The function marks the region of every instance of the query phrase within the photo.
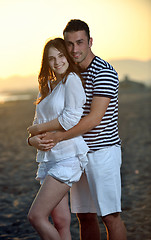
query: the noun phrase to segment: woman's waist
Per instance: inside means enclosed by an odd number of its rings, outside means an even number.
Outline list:
[[[55,159],[57,160],[67,158],[74,156],[83,154],[87,153],[89,149],[87,145],[81,136],[68,140],[57,143],[51,150],[46,152],[42,151],[38,151],[37,156],[37,160],[38,162],[45,161],[51,161],[51,159]]]

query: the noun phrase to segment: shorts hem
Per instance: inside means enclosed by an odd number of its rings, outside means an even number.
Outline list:
[[[56,176],[51,173],[49,173],[49,171],[47,176],[50,176],[55,179],[61,183],[63,183],[69,186],[69,187],[73,187],[72,186],[73,183],[68,181],[69,180],[63,180]]]
[[[73,183],[71,182],[67,182],[62,180],[58,178],[52,174],[52,175],[48,173],[47,176],[50,176],[61,183],[63,183],[67,185],[71,188]],[[40,182],[40,185],[42,185],[46,177],[44,178],[36,177],[36,180]]]
[[[113,211],[109,211],[105,213],[105,211],[101,216],[101,214],[97,216],[100,216],[105,217],[105,216],[117,213],[121,213],[123,211],[121,210],[111,210]]]
[[[98,217],[99,216],[100,216],[104,217],[111,214],[117,213],[121,213],[122,212],[121,208],[120,210],[114,210],[103,212],[102,214],[98,211],[94,210],[80,209],[77,210],[77,211],[73,209],[71,209],[71,212],[75,214],[78,213],[96,213]]]
[[[71,208],[71,212],[76,214],[77,213],[96,213],[97,214],[96,210],[86,210],[88,209],[80,210],[80,209],[76,211],[77,210],[72,210]]]

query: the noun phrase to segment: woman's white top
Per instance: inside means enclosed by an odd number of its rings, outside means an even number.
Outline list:
[[[86,100],[85,92],[84,91],[81,80],[75,73],[70,73],[67,78],[66,82],[63,84],[62,80],[58,84],[46,98],[45,98],[37,105],[36,110],[34,122],[36,124],[47,122],[57,118],[62,127],[66,130],[70,129],[78,123],[81,118],[83,111],[83,106]],[[53,147],[50,151],[46,152],[38,150],[37,155],[37,162],[59,161],[65,159],[75,156],[78,156],[81,160],[85,156],[89,149],[82,136],[79,136],[74,138],[60,142]]]

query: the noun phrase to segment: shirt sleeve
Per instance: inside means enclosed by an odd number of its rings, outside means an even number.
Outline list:
[[[115,95],[117,91],[119,84],[118,76],[117,72],[113,69],[111,69],[105,68],[107,69],[103,69],[99,72],[94,80],[93,84],[94,88],[93,95],[96,96],[102,96],[110,98],[113,98]]]
[[[77,124],[80,120],[83,112],[83,106],[86,101],[86,98],[83,86],[81,80],[76,74],[72,73],[71,75],[70,73],[65,83],[65,106],[62,113],[58,118],[58,120],[62,127],[66,130],[70,129],[71,128]]]

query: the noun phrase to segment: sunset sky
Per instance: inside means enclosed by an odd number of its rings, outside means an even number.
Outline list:
[[[85,0],[53,0],[0,0],[0,79],[9,77],[13,75],[18,75],[25,76],[38,74],[41,62],[41,58],[44,45],[48,38],[57,36],[62,37],[62,32],[69,19],[78,18],[87,22],[90,28],[91,34],[93,38],[93,45],[92,49],[95,54],[106,60],[115,59],[133,59],[145,61],[151,59],[151,49],[150,45],[151,41],[151,0],[91,0],[93,1]]]

